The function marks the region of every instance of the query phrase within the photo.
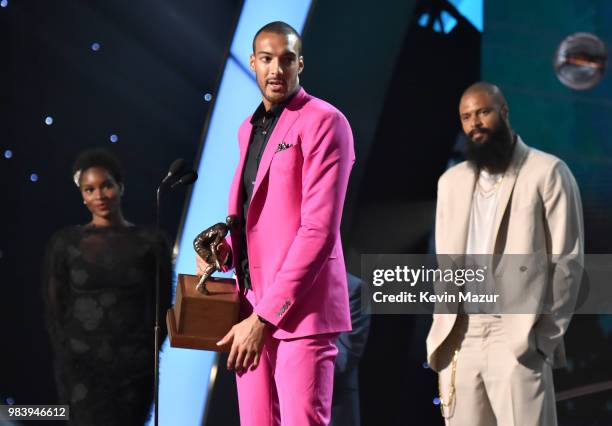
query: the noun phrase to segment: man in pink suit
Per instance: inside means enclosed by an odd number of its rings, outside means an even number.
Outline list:
[[[254,38],[250,66],[255,73],[263,98],[257,110],[243,122],[239,130],[240,158],[230,192],[228,214],[238,216],[239,228],[231,233],[230,248],[222,242],[218,251],[231,250],[229,267],[234,267],[243,296],[243,318],[218,344],[232,343],[227,368],[236,369],[241,425],[326,425],[330,419],[336,349],[335,342],[338,334],[351,328],[345,267],[340,236],[340,224],[349,175],[355,158],[351,128],[344,115],[331,105],[308,94],[299,86],[299,75],[304,67],[299,34],[285,22],[271,22],[258,31]],[[201,271],[207,266],[201,258],[197,265]]]

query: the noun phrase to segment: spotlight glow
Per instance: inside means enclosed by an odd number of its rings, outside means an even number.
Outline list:
[[[49,116],[47,116],[44,121],[46,125],[50,126],[51,125],[52,125],[54,121],[53,117]]]
[[[115,143],[118,142],[119,138],[118,135],[114,134],[111,134],[109,138],[109,139],[111,143]]]
[[[33,182],[37,182],[39,180],[39,176],[35,173],[32,173],[30,176],[30,181]]]
[[[208,93],[207,92],[204,96],[204,100],[207,102],[210,102],[212,99],[212,94]]]
[[[93,44],[92,42],[91,49],[93,51],[99,51],[101,47],[100,43],[96,42],[94,42]]]
[[[425,369],[429,369],[429,364],[427,362],[423,362],[422,367]]]
[[[8,5],[8,0],[1,0],[0,3],[0,7],[6,8]]]
[[[13,153],[12,151],[7,149],[4,153],[4,157],[7,159],[11,159],[13,157]]]
[[[440,405],[441,401],[439,397],[435,397],[434,399],[433,397],[433,404],[436,405]]]

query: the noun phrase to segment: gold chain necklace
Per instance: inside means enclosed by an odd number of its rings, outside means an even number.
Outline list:
[[[503,180],[504,176],[502,175],[493,185],[490,189],[486,190],[482,185],[480,182],[480,176],[477,181],[477,185],[482,196],[486,197],[487,198],[492,194],[495,192],[495,191],[499,186]]]
[[[458,354],[459,350],[457,349],[454,353],[451,364],[451,375],[450,386],[448,395],[448,399],[442,397],[442,386],[440,377],[440,373],[438,382],[439,392],[440,407],[443,418],[451,418],[454,412],[455,394],[455,383],[456,369]]]

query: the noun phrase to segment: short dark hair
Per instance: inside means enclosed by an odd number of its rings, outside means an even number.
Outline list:
[[[119,161],[117,157],[107,150],[103,148],[96,148],[80,153],[75,162],[72,171],[74,177],[80,171],[77,181],[75,182],[78,186],[81,174],[91,167],[99,167],[105,169],[114,179],[119,184],[123,184],[123,172]]]
[[[281,21],[275,21],[267,24],[260,28],[256,33],[253,39],[252,46],[254,54],[255,52],[255,42],[257,38],[261,33],[265,32],[277,34],[281,34],[286,36],[293,35],[297,37],[297,49],[298,57],[302,52],[302,40],[300,34],[291,26],[285,22]]]

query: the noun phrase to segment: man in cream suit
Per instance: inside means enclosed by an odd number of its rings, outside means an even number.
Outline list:
[[[580,194],[570,170],[560,159],[527,146],[510,126],[508,106],[500,90],[492,84],[481,82],[470,86],[462,96],[459,109],[462,126],[468,137],[468,160],[451,168],[439,179],[436,218],[436,253],[449,255],[482,254],[505,255],[504,259],[519,255],[524,259],[542,257],[549,263],[542,274],[543,290],[529,292],[529,296],[540,295],[544,304],[546,295],[553,295],[548,312],[503,312],[499,315],[487,314],[436,314],[427,339],[428,362],[439,373],[440,397],[447,426],[548,426],[557,424],[552,369],[565,363],[563,336],[568,327],[581,276],[583,252],[583,227]],[[509,264],[503,270],[504,280],[512,285],[507,288],[515,292],[518,287],[529,290],[535,280],[527,278],[529,267]]]

